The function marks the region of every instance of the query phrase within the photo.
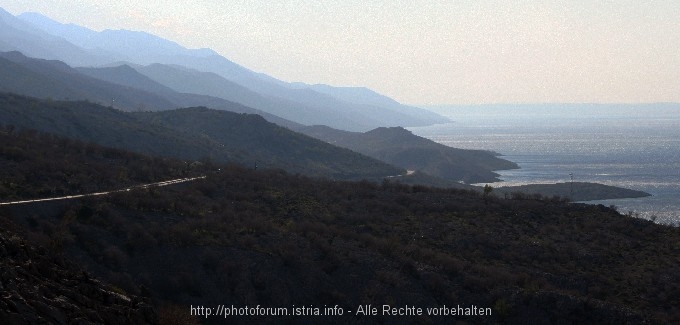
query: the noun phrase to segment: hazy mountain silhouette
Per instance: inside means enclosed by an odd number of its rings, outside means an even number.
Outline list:
[[[163,39],[145,32],[122,30],[106,30],[99,32],[73,24],[63,24],[37,13],[24,13],[17,16],[17,18],[48,33],[65,39],[79,47],[89,50],[99,51],[101,53],[110,53],[113,57],[147,64],[162,61],[175,56],[202,57],[219,55],[210,49],[197,49],[193,50],[187,49],[174,42]]]
[[[19,51],[33,57],[38,57],[46,59],[54,59],[69,62],[76,62],[80,65],[92,65],[103,64],[111,61],[114,57],[92,51],[88,51],[77,46],[71,43],[65,39],[48,33],[43,30],[12,15],[0,7],[0,51]]]
[[[416,126],[429,125],[434,124],[430,121],[426,121],[404,113],[400,111],[395,111],[391,109],[386,109],[382,107],[352,103],[329,95],[318,92],[310,88],[297,89],[281,86],[269,87],[267,94],[272,96],[303,103],[309,105],[318,109],[317,122],[306,124],[325,125],[345,130],[356,131],[365,131],[382,126]],[[334,122],[339,116],[345,116],[353,120],[359,127]],[[447,119],[443,118],[439,122],[447,121]]]
[[[303,124],[313,124],[321,122],[318,118],[319,113],[316,108],[289,100],[262,95],[212,72],[204,72],[175,65],[152,64],[147,66],[134,66],[139,72],[159,83],[179,92],[200,94],[222,98],[264,111]],[[340,114],[334,114],[322,120],[336,125],[350,125],[362,123],[354,119],[350,119]]]
[[[5,72],[0,80],[0,90],[40,98],[65,99],[78,99],[87,100],[128,110],[156,110],[176,108],[175,104],[161,96],[140,90],[99,80],[79,73],[61,61],[36,59],[29,58],[18,52],[0,53],[0,69]]]
[[[122,30],[106,30],[98,32],[72,24],[63,24],[37,13],[26,13],[18,16],[20,21],[53,36],[65,39],[81,48],[84,53],[92,55],[101,61],[109,58],[108,63],[123,61],[144,65],[156,63],[178,65],[204,72],[211,72],[261,95],[267,99],[239,99],[223,94],[201,92],[201,94],[214,96],[248,105],[260,104],[256,108],[296,122],[309,125],[320,124],[347,130],[365,131],[381,126],[419,126],[448,121],[444,117],[418,108],[402,105],[374,92],[359,88],[340,88],[321,85],[300,87],[304,84],[290,84],[261,73],[256,73],[229,60],[208,49],[186,49],[178,44],[147,33]],[[80,60],[75,57],[57,56],[61,60],[72,65],[91,65],[93,59]],[[31,55],[37,57],[44,57],[33,51]],[[214,89],[217,85],[209,85]],[[217,81],[218,85],[225,82]]]
[[[17,18],[42,30],[49,34],[59,36],[80,47],[92,50],[96,49],[111,53],[116,53],[117,61],[126,61],[146,65],[154,63],[177,64],[193,68],[215,70],[219,71],[229,79],[248,86],[256,85],[265,80],[275,82],[273,78],[252,71],[222,57],[210,49],[187,49],[176,43],[144,32],[124,30],[106,30],[99,32],[71,24],[63,24],[41,14],[37,13],[25,13],[17,16]]]
[[[119,66],[94,68],[76,67],[75,70],[85,75],[98,79],[103,80],[122,85],[124,85],[138,89],[154,93],[174,93],[175,91],[170,88],[158,83],[151,79],[141,74],[136,70],[128,65],[121,65]]]
[[[175,65],[152,64],[147,66],[134,66],[138,71],[154,80],[179,92],[194,93],[218,97],[243,104],[302,124],[309,125],[322,124],[341,129],[356,130],[367,130],[382,125],[392,125],[411,124],[419,119],[417,112],[412,115],[407,115],[393,108],[389,110],[368,105],[345,102],[328,95],[323,94],[306,89],[290,89],[280,86],[272,86],[267,93],[260,94],[212,72],[204,72]],[[429,124],[443,121],[426,114],[421,114],[428,122],[421,121],[422,124]],[[395,106],[401,105],[395,102]]]
[[[393,99],[378,93],[366,87],[335,87],[323,84],[310,85],[302,83],[293,83],[292,86],[298,88],[308,88],[320,93],[328,95],[354,104],[377,107],[388,109],[397,114],[405,114],[416,120],[420,120],[424,123],[432,124],[450,122],[447,118],[433,112],[416,107],[401,104]]]
[[[41,98],[86,100],[129,111],[162,110],[193,106],[203,106],[240,113],[259,114],[271,122],[288,127],[295,127],[300,125],[271,114],[219,98],[202,95],[179,93],[152,80],[127,66],[100,68],[82,68],[74,69],[60,61],[29,58],[18,52],[0,53],[0,70],[5,72],[0,78],[0,90]]]
[[[290,128],[298,127],[301,125],[291,121],[252,107],[258,107],[241,101],[234,101],[218,97],[205,95],[188,91],[182,91],[181,86],[177,91],[158,82],[137,71],[143,66],[130,67],[127,63],[120,66],[97,68],[76,68],[79,72],[102,80],[135,88],[157,94],[173,102],[178,107],[204,106],[216,109],[240,113],[256,114],[260,115],[270,122]],[[194,80],[186,75],[173,75],[178,78],[177,84],[194,84],[198,83],[199,89],[202,85],[199,80]],[[233,84],[238,89],[242,90],[246,93],[251,92],[243,87]],[[234,96],[234,99],[249,98],[245,94],[242,96]],[[156,64],[152,66],[163,66],[165,65]],[[180,69],[186,69],[188,68],[177,67]],[[253,93],[255,97],[259,95]]]

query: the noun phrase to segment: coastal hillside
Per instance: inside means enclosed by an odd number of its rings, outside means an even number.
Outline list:
[[[12,94],[0,94],[0,124],[21,129],[30,129],[103,145],[150,155],[176,158],[190,161],[211,160],[218,162],[239,164],[251,168],[280,168],[292,173],[339,179],[380,179],[385,176],[403,174],[404,170],[366,156],[294,132],[269,122],[257,115],[235,113],[204,108],[187,108],[165,112],[143,113],[129,113],[87,102],[41,100]]]
[[[187,314],[189,305],[337,306],[346,310],[344,317],[301,316],[228,318],[233,323],[323,321],[334,323],[370,323],[388,321],[395,323],[448,323],[458,321],[470,323],[677,323],[680,319],[677,308],[680,279],[674,270],[680,269],[680,230],[621,215],[605,206],[574,204],[542,198],[503,199],[468,190],[438,189],[389,183],[337,182],[287,174],[280,170],[251,169],[206,163],[191,171],[206,174],[206,179],[174,186],[139,189],[83,199],[4,206],[0,214],[23,228],[34,245],[50,247],[128,294],[149,296],[155,306],[177,305]],[[150,169],[174,178],[172,169],[161,167],[177,163],[138,159],[100,159],[109,150],[95,145],[66,141],[63,155],[51,154],[52,161],[61,161],[71,154],[90,167],[113,163],[125,170]],[[392,318],[381,316],[357,316],[348,312],[366,304],[411,305],[423,308],[449,306],[490,308],[491,316],[415,316]],[[22,163],[29,164],[60,139],[4,130],[5,142],[30,142]],[[25,198],[20,192],[3,181],[6,195]],[[14,156],[3,154],[0,159],[11,164]],[[28,177],[29,171],[18,169],[17,177]],[[207,318],[203,321],[217,324],[225,319]],[[51,179],[39,169],[29,172]],[[74,171],[70,177],[87,179]]]
[[[406,129],[398,127],[390,128],[379,128],[363,133],[338,130],[323,126],[312,126],[295,128],[300,132],[338,146],[348,148],[355,151],[409,170],[421,172],[450,182],[479,183],[499,181],[498,174],[493,171],[498,170],[519,168],[516,164],[498,157],[499,155],[492,152],[480,150],[468,150],[449,147],[415,135]]]

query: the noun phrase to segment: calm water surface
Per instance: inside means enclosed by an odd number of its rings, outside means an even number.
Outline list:
[[[654,218],[657,222],[680,225],[680,104],[612,105],[556,105],[501,105],[434,107],[427,108],[452,118],[453,123],[424,127],[409,128],[413,133],[452,147],[493,150],[519,165],[522,169],[505,171],[500,171],[502,182],[493,184],[497,186],[563,182],[569,181],[571,172],[575,181],[595,182],[645,191],[654,196],[646,198],[597,201],[590,202],[617,206],[620,212],[633,212],[644,218]]]

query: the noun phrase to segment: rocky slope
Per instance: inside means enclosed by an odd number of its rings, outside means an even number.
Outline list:
[[[101,324],[157,324],[157,317],[153,308],[144,299],[124,294],[114,287],[102,283],[61,256],[54,255],[46,248],[35,248],[14,232],[7,229],[6,225],[0,225],[0,310],[0,319],[5,324],[37,324],[41,323],[60,324],[86,323]]]

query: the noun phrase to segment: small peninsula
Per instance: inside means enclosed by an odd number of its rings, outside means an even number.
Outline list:
[[[570,199],[572,201],[588,201],[614,199],[633,198],[638,198],[651,196],[651,194],[645,192],[613,186],[596,183],[584,182],[563,182],[565,183],[547,184],[533,184],[517,186],[499,187],[493,190],[498,194],[505,195],[511,195],[514,193],[522,193],[530,195],[537,194],[549,197],[557,196]]]

